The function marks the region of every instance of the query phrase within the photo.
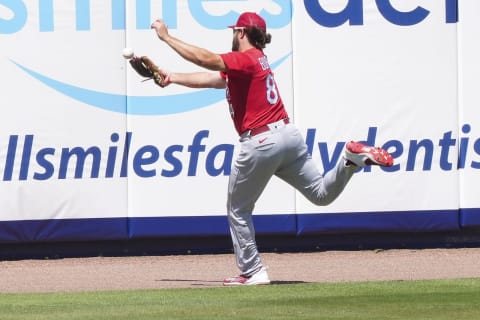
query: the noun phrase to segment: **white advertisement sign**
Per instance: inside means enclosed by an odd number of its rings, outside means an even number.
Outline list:
[[[273,40],[265,50],[289,114],[302,133],[321,171],[329,171],[341,158],[344,144],[352,139],[385,147],[396,158],[393,168],[367,168],[358,172],[340,197],[328,207],[316,207],[289,186],[275,178],[270,182],[255,209],[256,214],[291,214],[455,210],[461,208],[479,208],[477,171],[480,167],[479,97],[475,82],[480,74],[478,38],[480,27],[476,14],[480,9],[477,1],[431,0],[203,1],[198,0],[158,1],[0,1],[0,78],[2,114],[0,120],[0,221],[133,217],[224,216],[228,178],[238,139],[230,118],[223,90],[186,88],[172,85],[163,89],[148,81],[143,82],[121,55],[123,47],[132,47],[137,55],[147,55],[162,67],[179,73],[200,70],[197,66],[187,63],[157,38],[149,25],[157,16],[165,19],[172,35],[220,54],[231,50],[231,26],[242,11],[256,11],[265,18]]]

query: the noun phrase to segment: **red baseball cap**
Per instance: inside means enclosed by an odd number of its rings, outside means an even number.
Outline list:
[[[230,27],[228,28],[233,28],[252,27],[256,27],[266,32],[266,23],[264,19],[260,16],[257,14],[253,12],[243,12],[239,17],[235,25],[228,26]]]

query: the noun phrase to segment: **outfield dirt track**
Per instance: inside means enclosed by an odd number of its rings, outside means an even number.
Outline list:
[[[145,289],[184,287],[195,287],[199,288],[221,286],[223,277],[237,275],[233,254],[221,254],[217,255],[202,255],[76,258],[49,260],[0,261],[0,293],[24,292],[58,292]],[[269,268],[269,273],[273,284],[358,281],[440,279],[480,277],[480,247],[455,249],[391,250],[363,251],[332,251],[309,253],[262,253],[263,261]]]

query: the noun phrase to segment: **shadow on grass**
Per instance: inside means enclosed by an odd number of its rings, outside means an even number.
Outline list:
[[[305,284],[309,282],[301,281],[272,281],[271,284],[274,285],[283,285],[300,284]]]
[[[190,283],[190,285],[195,286],[223,286],[223,282],[221,281],[194,279],[160,279],[154,281],[160,282],[164,282],[185,283]],[[304,284],[309,282],[301,281],[290,281],[286,280],[288,281],[273,281],[272,280],[271,285],[283,285],[300,284]]]

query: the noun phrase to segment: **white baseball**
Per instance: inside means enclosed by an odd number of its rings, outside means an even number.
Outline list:
[[[132,48],[124,48],[122,52],[122,54],[125,59],[129,59],[133,58],[134,54],[134,52]]]

